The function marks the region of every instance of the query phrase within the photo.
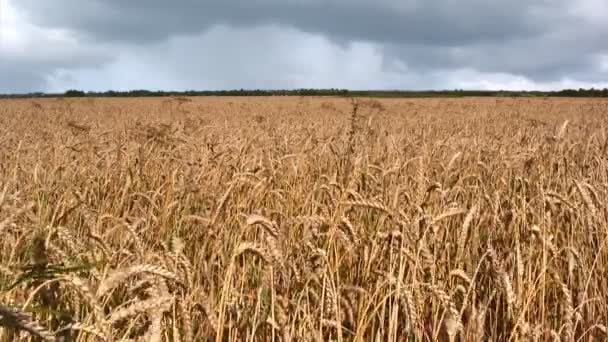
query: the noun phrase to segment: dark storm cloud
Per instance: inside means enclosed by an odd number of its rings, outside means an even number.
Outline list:
[[[560,19],[562,12],[554,10],[564,6],[565,0],[545,1],[514,0],[510,1],[463,0],[366,1],[348,0],[305,0],[301,1],[279,0],[251,1],[246,0],[200,1],[193,0],[179,1],[152,0],[148,1],[96,0],[91,1],[69,0],[40,1],[36,0],[20,0],[19,5],[28,11],[35,22],[56,26],[66,26],[100,39],[135,41],[162,40],[175,34],[189,34],[201,32],[213,25],[249,26],[263,24],[280,24],[295,27],[304,31],[318,33],[347,40],[365,40],[379,42],[455,45],[481,41],[505,40],[539,34]]]

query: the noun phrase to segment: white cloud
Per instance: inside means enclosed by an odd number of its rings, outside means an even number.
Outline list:
[[[510,90],[514,91],[525,90],[547,91],[565,89],[592,88],[603,88],[608,87],[608,82],[601,82],[595,83],[578,81],[566,78],[557,81],[537,82],[532,81],[522,76],[500,73],[482,73],[472,70],[461,70],[459,71],[449,72],[445,75],[446,79],[446,84],[451,84],[453,88],[488,90]]]
[[[597,26],[603,26],[604,28],[608,27],[607,17],[608,9],[608,3],[604,0],[578,0],[576,1],[572,1],[569,5],[572,12],[580,18]]]
[[[81,45],[76,34],[66,29],[58,28],[39,27],[29,22],[25,14],[20,12],[9,2],[2,2],[1,10],[0,35],[0,60],[40,61],[43,62],[53,60],[59,62],[68,59],[76,59],[73,57],[91,57],[98,56],[103,52],[90,46],[86,47]]]

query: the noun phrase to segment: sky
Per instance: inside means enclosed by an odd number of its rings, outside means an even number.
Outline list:
[[[146,0],[0,0],[0,93],[57,92],[73,89],[93,91],[143,89],[158,90],[277,89],[312,88],[384,89],[434,89],[551,90],[567,88],[608,88],[608,0],[602,0],[215,0]]]

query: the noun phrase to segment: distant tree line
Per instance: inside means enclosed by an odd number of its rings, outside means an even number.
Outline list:
[[[258,89],[252,90],[236,89],[232,90],[197,91],[193,90],[183,91],[160,91],[138,90],[122,91],[90,92],[86,92],[78,90],[69,90],[62,94],[56,95],[67,97],[151,97],[174,96],[294,96],[321,96],[344,95],[348,94],[348,90],[344,89],[308,89],[286,90],[262,90]]]
[[[567,89],[556,92],[555,96],[574,97],[608,97],[608,89],[606,88],[600,90],[592,88],[590,89],[581,89],[576,90],[572,89]]]
[[[283,90],[263,90],[257,89],[253,90],[239,89],[231,90],[197,91],[193,90],[183,91],[160,91],[138,90],[122,91],[90,92],[72,89],[60,94],[44,93],[38,93],[3,95],[0,94],[0,98],[49,97],[151,97],[174,96],[330,96],[353,97],[384,97],[403,98],[432,97],[545,97],[608,97],[608,89],[566,89],[558,91],[487,91],[465,90],[415,91],[385,90],[381,91],[367,90],[332,89],[305,89]]]

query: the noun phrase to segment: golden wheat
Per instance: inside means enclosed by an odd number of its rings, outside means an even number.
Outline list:
[[[28,339],[90,341],[94,340],[203,341],[207,340],[280,341],[334,340],[339,341],[441,341],[606,340],[608,263],[606,149],[607,104],[605,99],[479,98],[445,99],[354,99],[303,97],[52,99],[0,100],[0,342]]]

